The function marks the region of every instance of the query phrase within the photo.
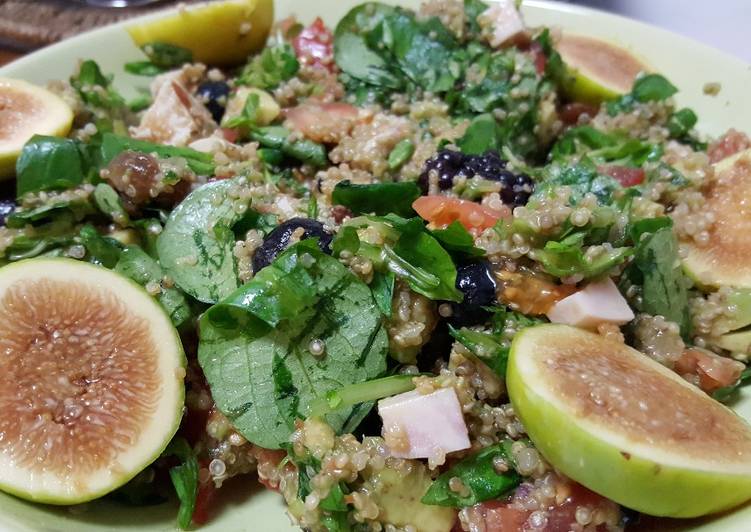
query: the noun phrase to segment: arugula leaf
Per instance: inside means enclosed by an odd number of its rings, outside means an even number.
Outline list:
[[[509,348],[501,344],[498,338],[491,334],[464,328],[457,330],[449,324],[449,330],[450,334],[472,353],[487,365],[501,377],[505,379],[506,375],[506,370],[509,353]]]
[[[341,408],[348,407],[361,403],[365,403],[388,397],[413,390],[415,386],[413,382],[414,375],[392,375],[390,376],[349,385],[328,392],[310,403],[307,417],[319,417]]]
[[[111,269],[116,265],[119,259],[122,248],[120,242],[110,237],[100,235],[93,225],[87,224],[82,227],[79,232],[79,238],[84,247],[86,248],[88,261]]]
[[[395,280],[395,276],[393,272],[374,272],[373,279],[370,284],[370,287],[375,301],[380,311],[385,317],[390,318],[392,313],[392,304]]]
[[[389,154],[387,162],[389,170],[396,170],[408,162],[414,153],[415,149],[414,143],[408,139],[404,139],[398,143],[397,143]]]
[[[469,257],[480,257],[485,255],[485,251],[474,246],[474,239],[464,226],[458,221],[454,221],[445,228],[431,230],[430,234],[437,239],[446,250],[452,253],[455,253]]]
[[[337,183],[332,194],[332,203],[348,207],[355,214],[369,214],[384,215],[390,213],[394,213],[400,216],[411,216],[415,214],[411,204],[421,195],[421,191],[417,184],[411,181],[395,182],[386,182],[370,184],[352,184],[349,180]]]
[[[300,66],[294,51],[288,43],[265,47],[262,52],[251,58],[247,65],[243,68],[235,81],[239,85],[245,85],[267,90],[276,88],[283,82],[293,78],[299,70]]]
[[[183,326],[191,317],[191,312],[185,297],[178,289],[172,287],[160,286],[165,273],[158,262],[137,246],[126,246],[120,253],[119,259],[114,268],[115,271],[129,278],[144,287],[150,283],[158,283],[161,288],[157,298],[164,308],[176,328]]]
[[[690,339],[691,323],[689,311],[687,281],[681,267],[677,240],[674,233],[670,227],[663,227],[652,233],[645,233],[636,243],[633,267],[639,271],[643,280],[643,295],[639,310],[652,315],[660,315],[678,324],[684,339]]]
[[[190,527],[198,493],[199,473],[198,461],[193,450],[184,438],[177,437],[172,440],[163,455],[174,455],[182,461],[180,465],[172,467],[169,472],[174,487],[180,502],[180,507],[178,513],[178,526],[185,531]]]
[[[312,403],[330,391],[378,377],[385,371],[388,339],[370,289],[336,259],[321,252],[315,240],[305,240],[290,248],[248,282],[205,313],[200,322],[200,338],[198,356],[218,407],[249,441],[266,448],[278,448],[287,441],[294,428],[295,420],[304,416]],[[337,431],[360,422],[370,408],[342,408],[323,417]],[[313,339],[324,342],[326,354],[317,357],[308,350]]]
[[[113,220],[114,222],[123,227],[130,225],[130,219],[122,204],[120,197],[113,187],[105,183],[99,183],[95,188],[93,195],[94,202],[99,210]]]
[[[431,485],[421,500],[424,504],[461,508],[471,506],[487,500],[500,498],[521,483],[521,476],[512,468],[513,462],[513,456],[511,450],[512,441],[508,439],[485,448],[459,462],[438,477]],[[465,497],[450,489],[450,480],[455,477],[460,479],[469,492]],[[497,473],[493,462],[500,457],[509,465],[509,470],[503,473]]]
[[[193,62],[193,54],[191,50],[170,43],[156,41],[142,45],[141,49],[153,65],[164,70],[180,67],[184,64]]]
[[[717,400],[724,403],[729,403],[737,399],[739,394],[740,388],[751,384],[751,368],[747,367],[741,374],[738,381],[733,385],[720,388],[716,390],[712,393],[712,397]]]
[[[530,200],[533,200],[543,195],[547,195],[552,193],[561,186],[568,186],[572,192],[570,202],[573,206],[581,201],[585,194],[592,193],[596,196],[600,204],[607,205],[613,203],[613,193],[624,188],[614,178],[599,174],[591,162],[583,161],[577,165],[567,166],[555,163],[545,167],[542,173],[542,179],[536,183],[535,190]]]
[[[607,272],[615,266],[623,262],[635,252],[629,247],[622,247],[607,249],[603,248],[600,252],[592,258],[588,257],[583,248],[584,241],[587,236],[585,232],[575,232],[559,241],[551,240],[546,243],[543,249],[533,251],[532,255],[535,260],[539,261],[547,272],[558,277],[564,277],[579,274],[586,278],[597,277]]]
[[[202,302],[214,303],[227,296],[239,286],[236,262],[233,253],[234,241],[233,226],[244,216],[238,212],[238,207],[248,208],[249,200],[231,197],[230,192],[237,185],[238,178],[208,183],[195,190],[171,212],[164,228],[157,241],[159,261],[166,272],[183,291]]]
[[[120,153],[127,150],[131,150],[148,154],[156,153],[158,157],[168,158],[173,157],[180,157],[185,159],[188,165],[197,175],[213,175],[214,171],[213,154],[200,152],[190,148],[155,144],[150,142],[117,135],[110,133],[105,133],[102,138],[101,149],[100,147],[102,165],[106,165]]]
[[[631,92],[624,95],[613,101],[607,102],[606,109],[610,116],[631,111],[637,103],[644,103],[652,101],[662,101],[674,95],[678,90],[675,86],[670,83],[665,77],[659,74],[649,74],[638,77],[635,81],[633,86]]]
[[[283,154],[303,162],[317,167],[321,167],[329,164],[325,147],[322,145],[306,139],[292,142],[288,140],[291,134],[289,130],[280,126],[268,126],[251,130],[251,138],[264,147],[280,150]]]
[[[84,163],[79,143],[71,139],[40,135],[34,135],[24,146],[16,165],[16,193],[19,198],[26,193],[62,189],[72,188],[82,183],[85,177]]]

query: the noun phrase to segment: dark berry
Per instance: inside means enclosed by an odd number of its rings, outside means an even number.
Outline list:
[[[253,271],[257,272],[272,263],[276,257],[289,247],[290,241],[294,232],[301,227],[304,231],[300,239],[301,240],[308,238],[319,237],[318,246],[323,252],[330,253],[330,246],[332,239],[332,235],[324,230],[323,224],[315,220],[303,218],[292,218],[274,228],[265,238],[263,243],[255,252],[253,256]]]
[[[207,81],[198,86],[196,93],[199,99],[207,108],[216,122],[219,123],[221,120],[225,110],[227,98],[229,97],[230,89],[227,83],[220,81]]]
[[[457,151],[445,149],[440,151],[433,157],[427,160],[424,165],[423,171],[419,178],[418,182],[424,193],[428,193],[429,183],[429,175],[432,170],[436,171],[438,175],[438,185],[441,190],[452,188],[454,177],[464,169],[464,164],[467,156]]]
[[[501,182],[502,186],[500,193],[503,203],[512,206],[520,206],[526,204],[533,190],[534,183],[527,174],[517,174],[507,169],[507,161],[501,159],[497,152],[489,151],[482,155],[469,156],[466,162],[467,174],[480,176],[485,179]]]
[[[15,211],[16,205],[15,201],[11,199],[2,199],[0,202],[0,226],[4,226],[6,218],[10,215]]]
[[[492,305],[496,299],[496,283],[491,273],[489,263],[485,261],[466,263],[457,267],[456,287],[463,293],[464,297],[462,303],[452,303],[452,322],[463,325],[473,324],[483,321],[487,316],[487,312],[482,307]]]

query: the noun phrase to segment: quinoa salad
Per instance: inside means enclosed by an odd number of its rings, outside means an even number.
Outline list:
[[[123,65],[150,87],[136,99],[126,98],[96,62],[82,59],[69,79],[49,83],[46,89],[72,111],[72,128],[62,135],[36,135],[25,142],[15,165],[16,196],[0,203],[0,289],[4,387],[17,386],[21,395],[0,396],[0,405],[16,418],[0,420],[0,451],[22,467],[48,459],[55,442],[80,442],[100,413],[120,400],[138,421],[160,411],[161,438],[119,478],[89,497],[42,495],[10,473],[0,474],[0,488],[21,497],[53,504],[83,503],[101,496],[132,506],[178,502],[178,527],[197,528],[216,517],[217,501],[240,483],[260,483],[284,500],[292,522],[307,531],[469,532],[638,530],[654,516],[693,517],[728,509],[751,497],[751,429],[729,409],[751,377],[751,266],[747,266],[751,213],[743,197],[751,192],[751,140],[733,128],[718,139],[705,136],[695,111],[676,105],[674,84],[625,51],[591,38],[568,39],[560,28],[526,27],[514,1],[429,0],[416,11],[375,2],[356,5],[332,28],[321,21],[276,20],[265,43],[240,66],[219,68],[195,60],[191,50],[161,41],[145,45],[145,60]],[[46,286],[30,279],[21,299],[3,279],[24,271],[74,270],[81,263],[128,283],[118,292],[143,303],[116,306],[106,318],[135,326],[77,330],[64,311],[82,291],[33,297]],[[89,396],[111,368],[96,358],[108,341],[131,358],[119,365],[117,383],[136,382],[100,404]],[[169,387],[137,359],[144,344],[163,368],[165,350],[176,353],[169,375],[178,377],[175,407],[139,394]],[[146,444],[136,421],[112,432],[121,452]],[[606,48],[613,54],[612,73],[587,68],[587,57]],[[7,368],[28,349],[43,361],[27,374]],[[130,321],[128,309],[151,304],[167,317]],[[63,492],[76,492],[75,463],[61,464]],[[23,349],[13,336],[37,326],[50,333],[28,333]],[[39,311],[13,317],[35,301],[58,321]],[[729,449],[723,458],[700,458],[711,448]]]

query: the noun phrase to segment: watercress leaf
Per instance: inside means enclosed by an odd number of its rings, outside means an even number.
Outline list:
[[[100,153],[102,164],[106,165],[119,154],[124,151],[129,150],[150,154],[155,153],[159,157],[179,157],[184,158],[191,169],[199,175],[213,175],[214,171],[213,155],[209,153],[204,153],[185,147],[162,145],[118,135],[111,133],[105,133],[102,138]]]
[[[395,145],[395,146],[389,154],[388,159],[388,168],[391,170],[396,170],[410,160],[415,150],[415,145],[410,139],[404,139]]]
[[[454,221],[443,229],[430,230],[430,234],[436,238],[447,251],[471,257],[477,257],[484,256],[485,252],[481,249],[474,246],[474,238],[460,222]]]
[[[241,290],[211,309],[201,318],[198,357],[218,407],[249,441],[266,448],[280,448],[294,431],[295,420],[304,416],[313,401],[347,385],[366,381],[381,375],[386,368],[388,339],[370,289],[335,258],[322,253],[314,240],[305,240],[290,248],[242,287],[248,296],[243,302]],[[359,423],[368,412],[369,408],[342,408],[324,415],[325,420],[337,431],[348,425]],[[325,344],[325,355],[314,356],[309,349],[312,340],[319,340]],[[239,316],[244,311],[248,317]]]
[[[449,324],[449,331],[451,335],[489,367],[496,372],[496,374],[505,379],[509,348],[504,346],[499,342],[500,338],[496,337],[495,335],[466,328],[456,329]]]
[[[101,265],[107,268],[114,268],[118,261],[122,250],[122,244],[118,241],[112,238],[100,235],[92,225],[88,224],[82,227],[79,232],[79,238],[82,244],[86,249],[86,257],[89,262]]]
[[[179,67],[186,63],[192,63],[193,59],[193,54],[191,50],[169,43],[156,41],[142,45],[141,49],[149,59],[153,65],[164,70]]]
[[[18,198],[29,192],[71,188],[83,183],[85,175],[85,169],[78,143],[71,139],[40,135],[34,135],[24,146],[16,165],[16,190]]]
[[[232,228],[243,215],[239,212],[248,207],[249,200],[232,196],[232,191],[238,186],[237,179],[208,183],[195,190],[171,212],[164,228],[157,241],[159,262],[178,287],[199,301],[213,304],[231,294],[239,285],[236,262],[233,253],[235,239]]]
[[[164,286],[160,283],[166,274],[158,262],[137,246],[126,246],[121,252],[117,263],[114,268],[115,271],[129,278],[144,287],[152,282],[160,286],[160,291],[156,297],[166,311],[175,327],[179,328],[189,321],[191,314],[190,308],[183,294],[177,288]]]
[[[242,70],[236,80],[237,85],[245,85],[267,90],[276,88],[281,83],[290,79],[296,75],[300,66],[293,49],[288,43],[265,47],[261,53],[251,58]]]
[[[384,215],[390,213],[394,213],[400,216],[411,216],[415,214],[411,204],[422,194],[417,184],[411,181],[397,182],[387,182],[368,184],[353,184],[349,180],[345,180],[337,183],[332,194],[332,203],[336,205],[342,205],[349,208],[355,214],[369,214]]]
[[[123,227],[130,225],[130,218],[124,208],[119,195],[109,184],[103,183],[99,183],[94,190],[93,196],[94,202],[98,209],[119,225]]]
[[[172,440],[163,455],[172,455],[177,457],[183,462],[169,470],[170,477],[180,502],[178,514],[178,526],[185,531],[190,527],[198,493],[199,473],[198,461],[195,454],[186,440],[178,437]]]
[[[129,62],[124,65],[124,70],[129,73],[134,75],[152,77],[165,72],[164,68],[158,66],[150,61],[136,61],[134,62]]]
[[[643,278],[643,295],[639,311],[654,315],[660,315],[680,326],[681,335],[686,339],[690,338],[691,324],[689,311],[687,281],[681,267],[680,258],[678,252],[678,243],[674,233],[670,227],[662,227],[654,232],[641,236],[636,244],[633,264],[640,271]]]
[[[379,309],[384,316],[390,318],[392,313],[392,303],[395,279],[393,272],[381,272],[375,271],[370,286],[374,299]]]
[[[476,453],[465,458],[440,475],[431,485],[421,500],[424,504],[462,508],[474,505],[487,500],[499,498],[517,486],[521,483],[521,476],[511,468],[503,473],[497,473],[494,463],[499,458],[505,460],[510,466],[512,462],[511,441],[507,440],[485,448]],[[450,482],[453,477],[459,478],[469,493],[464,496],[455,491],[451,490]]]
[[[495,118],[490,114],[481,114],[472,119],[464,135],[457,140],[457,145],[463,153],[474,155],[484,154],[487,150],[497,150],[501,144],[500,137],[500,133]]]

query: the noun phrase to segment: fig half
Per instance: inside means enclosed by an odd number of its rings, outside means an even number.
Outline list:
[[[508,364],[507,385],[512,404],[532,441],[550,463],[565,474],[590,489],[625,506],[650,515],[676,517],[694,517],[731,508],[751,498],[751,427],[729,409],[663,366],[621,342],[570,326],[549,324],[523,329],[513,340]]]
[[[157,458],[175,434],[181,418],[184,401],[185,358],[177,332],[161,306],[140,286],[105,268],[70,259],[46,258],[16,262],[0,269],[0,449],[0,489],[25,499],[53,504],[74,504],[91,500],[120,487]]]

